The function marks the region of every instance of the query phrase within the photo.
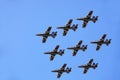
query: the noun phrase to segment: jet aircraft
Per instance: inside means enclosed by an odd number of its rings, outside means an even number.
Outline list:
[[[61,50],[61,48],[58,52],[59,45],[57,45],[53,51],[49,52],[45,52],[44,54],[50,54],[51,56],[50,57],[50,61],[52,61],[56,55],[57,54],[61,56],[64,54],[64,50]]]
[[[80,50],[85,51],[87,49],[87,45],[80,45],[82,44],[82,40],[80,40],[76,46],[67,48],[67,49],[74,50],[73,52],[73,56],[77,56],[76,55],[79,49]]]
[[[96,50],[99,50],[102,45],[102,44],[106,44],[107,46],[111,43],[111,39],[106,39],[105,41],[106,35],[107,34],[103,34],[103,36],[99,39],[101,40],[90,42],[93,44],[97,44]]]
[[[57,78],[60,78],[63,72],[70,73],[72,68],[66,67],[68,68],[64,68],[68,65],[67,64],[63,64],[63,66],[59,69],[50,71],[53,72],[57,72],[58,74],[57,73]]]
[[[53,32],[50,34],[51,29],[52,27],[51,26],[49,27],[48,28],[45,32],[46,33],[40,34],[36,34],[36,36],[42,36],[43,37],[42,42],[43,43],[45,43],[48,37],[50,36],[54,38],[57,36],[57,32]]]
[[[84,72],[84,74],[87,73],[88,69],[91,68],[96,69],[96,68],[98,65],[98,63],[93,63],[92,65],[93,59],[90,59],[88,63],[85,65],[78,66],[78,68],[84,68],[83,74]]]
[[[71,30],[76,31],[76,30],[78,26],[78,24],[74,24],[71,26],[73,19],[70,19],[66,25],[61,27],[57,27],[57,29],[63,29],[64,31],[63,32],[63,36],[66,36],[67,32],[71,29]]]
[[[93,11],[89,11],[89,12],[86,17],[82,18],[77,18],[77,20],[81,20],[84,21],[82,25],[83,28],[85,28],[88,22],[91,21],[95,23],[98,19],[98,16],[94,16],[91,18]]]

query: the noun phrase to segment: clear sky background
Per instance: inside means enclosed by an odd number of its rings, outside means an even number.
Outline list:
[[[51,70],[60,68],[64,63],[68,63],[67,67],[72,67],[72,70],[70,74],[63,73],[63,74],[59,80],[119,80],[120,78],[120,69],[119,56],[120,58],[119,50],[119,46],[120,36],[119,38],[120,30],[119,26],[120,22],[120,10],[119,6],[120,1],[118,0],[91,0],[93,1],[87,0],[0,0],[0,56],[0,80],[58,80],[56,77],[57,73],[52,73]],[[56,27],[64,25],[68,22],[69,19],[73,19],[73,23],[78,23],[79,27],[76,32],[70,30],[67,35],[68,36],[63,37],[62,34],[63,30],[57,30]],[[87,26],[83,30],[82,25],[82,21],[78,21],[74,19],[81,17],[85,17],[88,13],[90,10],[94,10],[93,15],[98,16],[100,16],[98,20],[95,24],[91,22],[89,22]],[[42,37],[38,37],[34,35],[38,33],[42,33],[49,27],[47,26],[52,26],[52,31],[58,31],[58,35],[55,39],[49,38],[48,38],[46,43],[44,45],[42,42]],[[111,38],[112,40],[111,44],[107,47],[106,45],[103,45],[99,51],[95,51],[96,45],[92,44],[90,44],[90,42],[95,40],[99,40],[104,33],[108,35],[106,38]],[[72,55],[72,50],[67,50],[66,48],[77,44],[79,40],[83,40],[83,44],[88,45],[88,49],[84,52],[80,51],[78,53],[74,58]],[[56,45],[60,45],[60,49],[65,49],[65,53],[62,57],[57,55],[56,56],[54,60],[55,61],[49,61],[49,59],[50,55],[46,55],[42,53],[53,50],[54,49]],[[83,74],[83,69],[77,68],[77,66],[84,64],[85,64],[93,57],[94,61],[94,62],[98,62],[99,64],[96,70],[90,69],[89,70],[87,74]]]

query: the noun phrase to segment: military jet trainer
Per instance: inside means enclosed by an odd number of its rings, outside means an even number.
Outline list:
[[[68,65],[67,64],[63,64],[63,66],[59,69],[50,71],[53,72],[57,72],[58,74],[57,73],[57,78],[60,78],[63,72],[70,73],[72,68],[67,67],[66,69],[64,68]]]
[[[42,42],[43,43],[45,43],[48,37],[50,36],[54,38],[57,36],[57,32],[52,32],[50,35],[51,28],[53,27],[48,27],[48,29],[44,32],[46,33],[40,34],[36,34],[36,36],[42,36],[43,37]]]
[[[82,18],[77,18],[77,20],[81,20],[84,21],[82,25],[83,28],[85,28],[88,22],[91,21],[95,23],[98,19],[98,16],[94,16],[91,18],[93,11],[89,11],[88,15],[86,17]]]
[[[111,43],[111,39],[106,39],[105,41],[106,34],[103,34],[103,35],[100,40],[91,42],[93,44],[97,44],[96,50],[99,50],[102,45],[102,44],[106,44],[107,46]]]
[[[91,60],[85,65],[77,66],[80,68],[84,68],[83,74],[84,72],[84,74],[87,73],[88,69],[91,68],[96,69],[96,68],[98,65],[98,63],[93,63],[92,65],[93,59],[89,59]]]
[[[50,54],[51,56],[50,57],[50,61],[52,61],[56,55],[57,54],[61,56],[64,54],[64,50],[61,50],[61,48],[58,52],[59,45],[57,45],[53,51],[49,52],[45,52],[44,54]]]
[[[76,30],[78,26],[78,24],[74,24],[71,26],[73,19],[70,19],[66,25],[61,27],[57,27],[57,29],[63,29],[64,31],[63,32],[63,36],[66,36],[67,32],[71,29],[71,30],[76,31]]]
[[[70,47],[66,49],[75,50],[73,52],[73,56],[77,56],[76,55],[79,49],[80,50],[85,51],[87,49],[87,45],[82,45],[81,47],[82,41],[81,39],[75,47]]]

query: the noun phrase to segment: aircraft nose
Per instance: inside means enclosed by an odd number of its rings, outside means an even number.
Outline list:
[[[55,70],[50,71],[53,72],[55,72]]]

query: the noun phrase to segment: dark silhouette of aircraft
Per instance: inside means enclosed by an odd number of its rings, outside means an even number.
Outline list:
[[[57,78],[60,78],[63,72],[66,73],[64,72],[69,73],[70,73],[72,68],[67,67],[66,69],[64,68],[68,65],[67,64],[63,64],[63,65],[60,69],[54,70],[51,71],[53,72],[57,72],[58,74],[57,73]]]
[[[106,44],[107,46],[111,43],[111,39],[106,39],[105,41],[106,35],[107,34],[103,34],[103,35],[100,40],[91,42],[93,44],[97,44],[96,50],[99,50],[102,45],[102,44]]]
[[[70,19],[66,25],[61,27],[57,27],[57,29],[63,29],[64,31],[63,32],[63,36],[66,36],[67,32],[71,29],[71,30],[76,31],[76,30],[78,26],[78,24],[74,24],[71,26],[73,19]]]
[[[50,36],[54,38],[57,36],[57,32],[54,32],[50,33],[52,27],[48,27],[48,29],[44,32],[46,33],[40,34],[36,34],[36,36],[42,36],[43,37],[42,42],[43,43],[45,43],[48,37]]]
[[[74,50],[73,52],[73,56],[75,56],[77,54],[78,50],[79,50],[85,51],[87,49],[87,45],[82,45],[81,47],[82,41],[81,39],[76,46],[67,48],[67,49]]]
[[[50,61],[52,61],[56,55],[57,54],[61,56],[64,54],[64,50],[61,50],[61,48],[58,52],[59,45],[57,45],[53,51],[49,52],[45,52],[44,54],[50,54],[51,56],[50,57]]]
[[[84,72],[84,74],[87,73],[88,69],[91,68],[96,69],[96,68],[98,65],[98,63],[93,63],[92,65],[93,59],[89,59],[91,60],[85,65],[77,66],[80,68],[84,68],[83,74]]]
[[[88,22],[91,21],[95,23],[98,19],[98,16],[94,16],[91,18],[93,11],[89,11],[88,15],[86,17],[82,18],[77,18],[77,20],[81,20],[84,21],[82,27],[85,28]]]

